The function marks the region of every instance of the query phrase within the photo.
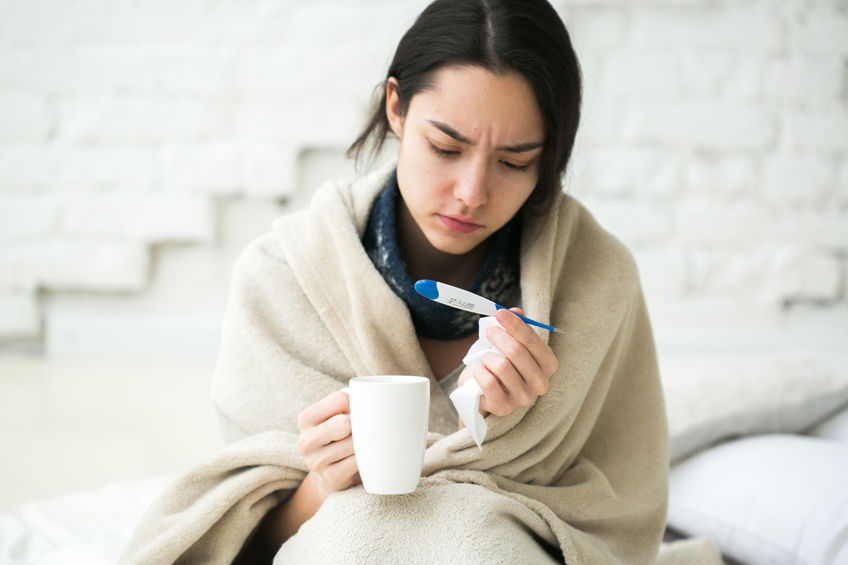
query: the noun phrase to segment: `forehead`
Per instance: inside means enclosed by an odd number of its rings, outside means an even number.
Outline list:
[[[489,136],[499,142],[531,142],[544,140],[544,126],[534,92],[524,77],[514,71],[499,75],[480,67],[454,65],[438,70],[430,87],[414,96],[408,110],[420,119],[447,122],[463,134],[475,139],[480,136]]]

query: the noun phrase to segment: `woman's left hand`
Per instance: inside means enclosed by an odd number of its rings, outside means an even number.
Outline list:
[[[519,406],[526,406],[547,392],[550,378],[558,367],[558,362],[552,350],[531,327],[520,318],[503,309],[496,313],[496,318],[501,327],[493,326],[487,330],[487,340],[503,353],[504,357],[491,353],[486,354],[480,363],[464,369],[458,381],[459,386],[473,376],[483,391],[480,401],[480,411],[485,416],[489,413],[499,416],[506,416]],[[520,308],[512,308],[512,312],[524,314]]]

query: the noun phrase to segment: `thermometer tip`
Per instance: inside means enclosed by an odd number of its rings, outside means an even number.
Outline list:
[[[418,293],[427,298],[433,300],[439,297],[439,293],[435,281],[423,279],[414,283],[414,288]]]

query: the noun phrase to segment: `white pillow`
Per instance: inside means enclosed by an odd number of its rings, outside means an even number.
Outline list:
[[[808,429],[848,403],[848,355],[834,352],[788,351],[754,355],[737,355],[685,357],[661,356],[660,365],[669,423],[671,462],[675,463],[703,448],[729,438],[764,433],[797,433]]]
[[[811,437],[787,435],[764,435],[729,442],[704,451],[671,469],[668,525],[686,535],[713,537],[725,555],[749,565],[777,565],[788,564],[831,565],[848,563],[848,448],[837,442]]]
[[[808,432],[808,434],[814,436],[825,439],[829,439],[843,444],[848,448],[848,408],[846,408],[826,420]]]

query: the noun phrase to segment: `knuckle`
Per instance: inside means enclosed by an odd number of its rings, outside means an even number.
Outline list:
[[[506,357],[510,359],[518,358],[526,348],[517,341],[513,339],[504,344],[503,348],[500,349]]]
[[[501,403],[494,406],[491,412],[497,416],[501,417],[509,415],[512,411],[510,406],[506,404]]]
[[[301,434],[298,439],[297,447],[302,456],[306,459],[309,452],[309,446],[307,438],[302,434]]]
[[[308,427],[307,412],[306,408],[305,410],[300,411],[297,418],[297,422],[298,430],[302,432]]]
[[[490,371],[496,374],[504,374],[508,369],[511,365],[507,359],[498,355],[492,353],[488,355],[486,359],[487,363],[486,364]]]
[[[318,462],[316,457],[311,453],[305,453],[304,456],[304,460],[308,468],[312,470],[315,470],[319,468]]]
[[[334,406],[346,406],[348,403],[348,396],[344,391],[338,390],[333,392],[329,395]]]
[[[481,376],[476,377],[478,383],[484,394],[491,397],[497,395],[500,391],[500,386],[496,379],[490,373],[486,372]]]
[[[334,430],[333,437],[334,441],[339,441],[351,435],[351,420],[349,414],[339,414],[334,417]]]

